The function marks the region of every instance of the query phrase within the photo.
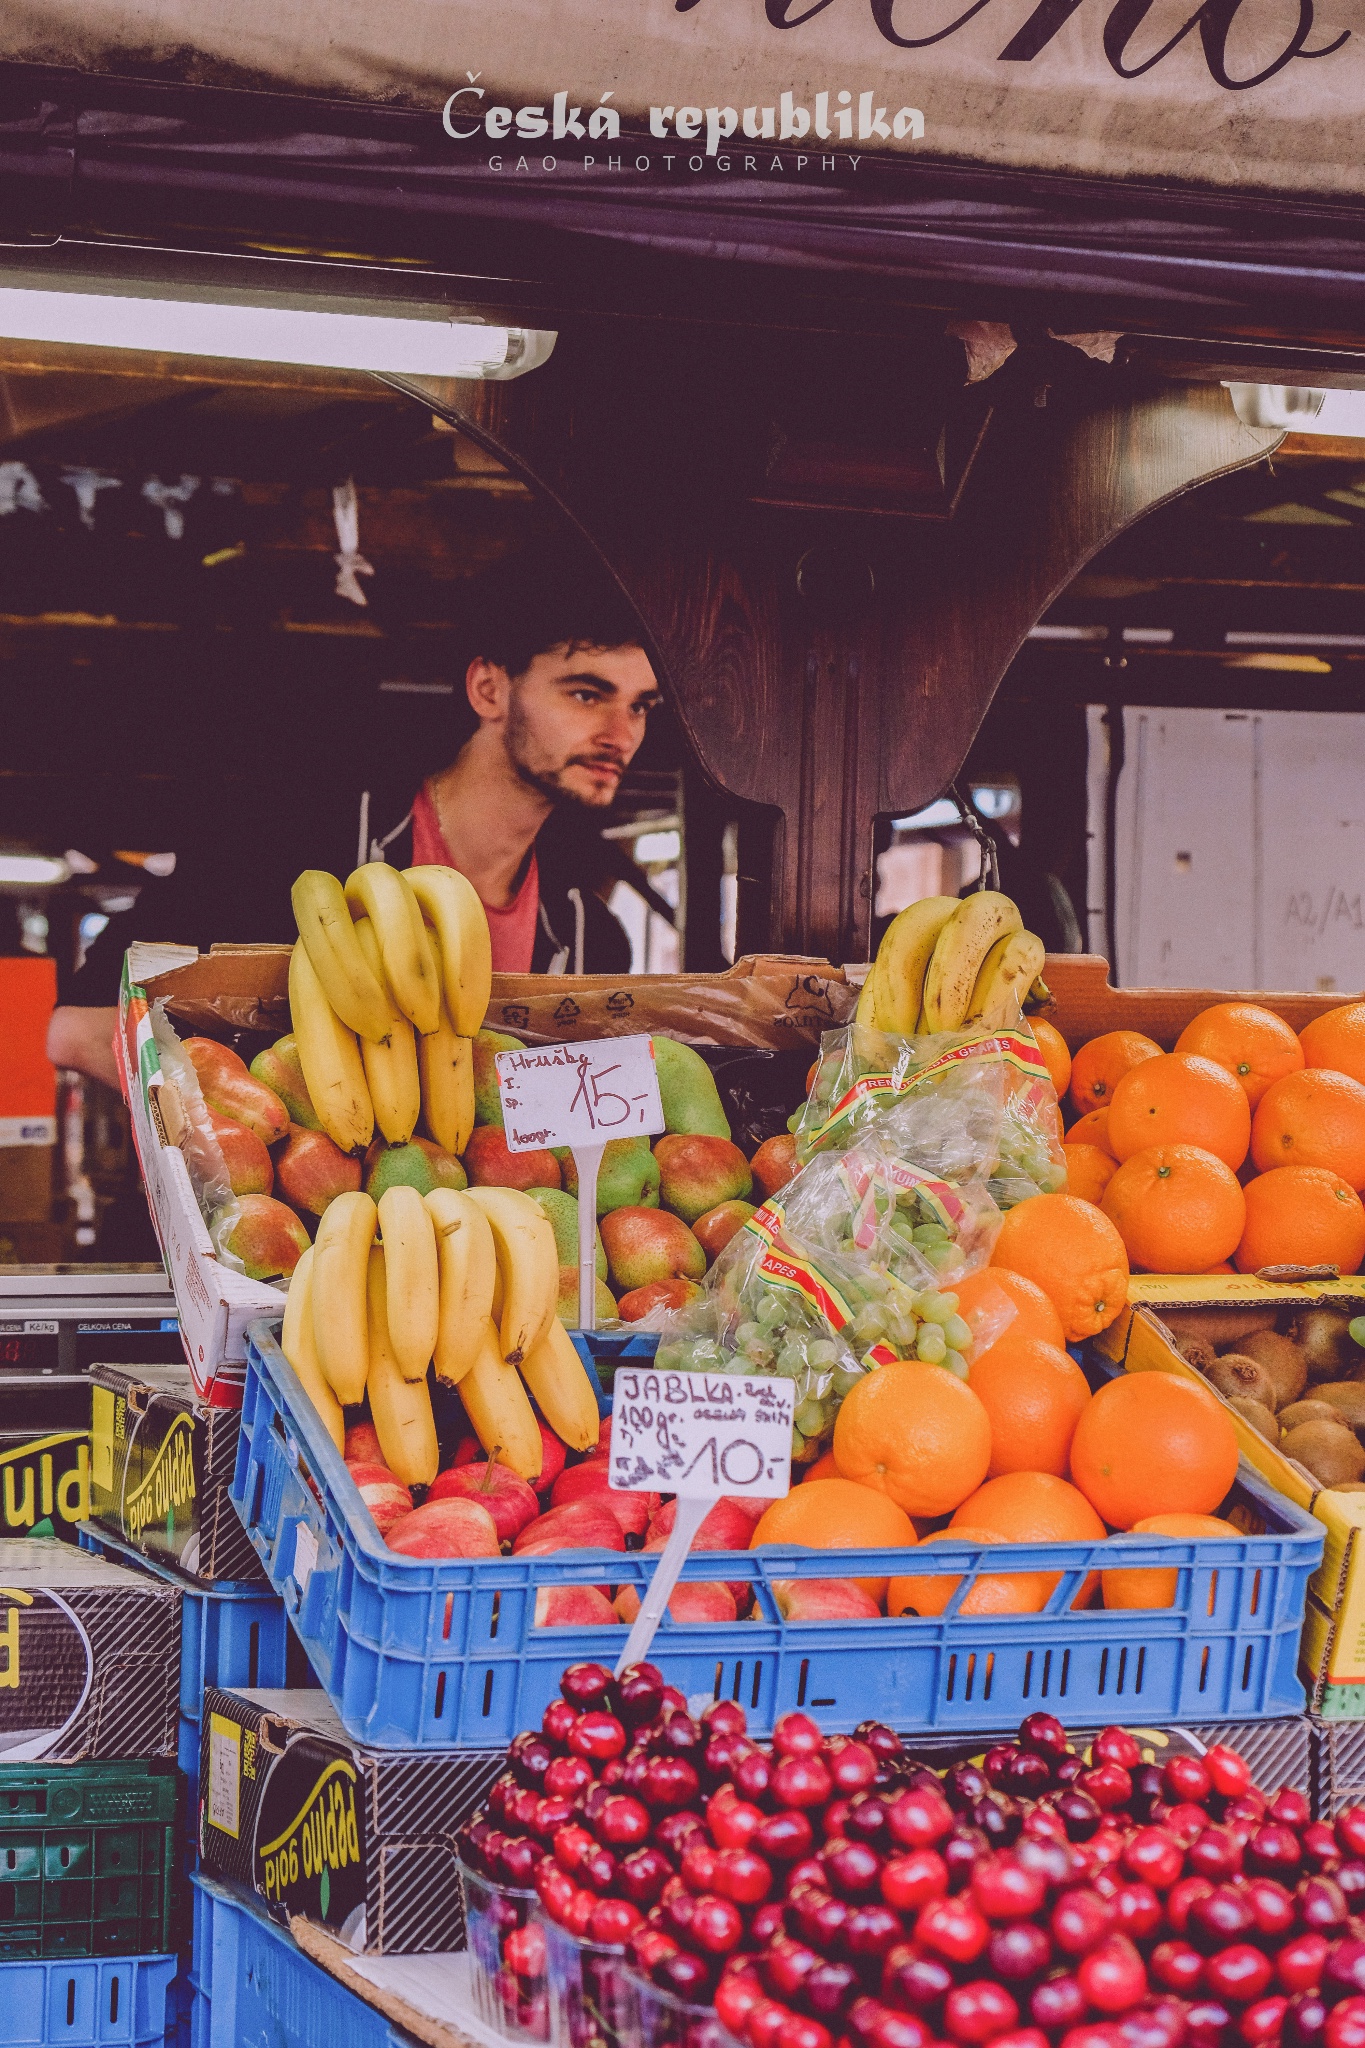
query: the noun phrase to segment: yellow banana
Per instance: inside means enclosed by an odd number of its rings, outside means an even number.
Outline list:
[[[482,1209],[461,1191],[438,1187],[423,1199],[435,1230],[439,1269],[439,1313],[434,1358],[437,1377],[451,1385],[461,1382],[476,1358],[490,1319],[497,1276],[496,1253],[491,1228]]]
[[[383,1037],[390,1008],[383,985],[366,963],[355,938],[350,912],[339,880],[324,870],[305,870],[292,885],[291,898],[300,938],[334,1012],[347,1028],[364,1037]]]
[[[498,1187],[475,1187],[467,1192],[484,1212],[491,1226],[503,1288],[501,1319],[502,1356],[510,1365],[519,1365],[556,1315],[558,1288],[558,1253],[553,1228],[539,1204],[520,1190]]]
[[[367,1311],[369,1366],[367,1385],[371,1415],[387,1467],[406,1485],[430,1484],[439,1467],[439,1451],[430,1396],[424,1379],[415,1381],[405,1376],[392,1346],[390,1320],[394,1308],[385,1252],[373,1246],[367,1259]]]
[[[333,1198],[323,1215],[316,1236],[310,1289],[313,1331],[319,1365],[338,1400],[347,1407],[363,1400],[369,1364],[366,1315],[366,1280],[368,1260],[378,1222],[378,1212],[372,1197],[360,1191],[349,1191]]]
[[[406,1379],[424,1379],[435,1349],[439,1318],[439,1269],[434,1222],[416,1188],[398,1184],[384,1191],[378,1202],[378,1220],[385,1251],[389,1308],[389,1330],[393,1352]]]
[[[596,1395],[569,1333],[556,1315],[552,1317],[543,1336],[528,1352],[520,1367],[523,1379],[547,1423],[572,1450],[583,1451],[597,1444],[599,1437],[599,1415]]]
[[[323,1131],[345,1152],[366,1148],[373,1137],[374,1114],[357,1037],[335,1014],[304,946],[300,941],[292,950],[288,981],[291,1021],[307,1091]]]
[[[443,1007],[439,1030],[416,1041],[423,1114],[431,1136],[450,1153],[462,1153],[475,1123],[475,1109],[471,1038],[456,1034]]]
[[[1017,1023],[1021,1018],[1023,1001],[1043,965],[1046,956],[1043,941],[1032,933],[1021,931],[1006,935],[993,945],[981,965],[965,1022],[997,1027]]]
[[[1022,929],[1022,920],[1015,903],[997,891],[979,891],[962,900],[941,930],[925,975],[921,1029],[927,1032],[946,1032],[959,1030],[967,1016],[981,963],[997,940]]]
[[[414,1026],[390,1002],[388,1032],[382,1040],[361,1039],[360,1050],[375,1120],[389,1144],[405,1144],[411,1137],[421,1112],[421,1093]],[[364,957],[377,974],[383,974],[377,936],[369,917],[357,918],[354,928]]]
[[[345,1426],[343,1411],[324,1375],[318,1361],[312,1326],[311,1283],[314,1250],[311,1246],[301,1256],[290,1279],[280,1340],[281,1347],[302,1388],[339,1452],[344,1451]]]
[[[471,882],[457,870],[449,866],[427,865],[412,867],[403,873],[426,916],[435,929],[440,965],[444,1004],[454,1031],[470,1039],[483,1027],[491,990],[491,941],[485,909]]]
[[[876,960],[870,966],[860,992],[854,1018],[855,1025],[871,1029],[878,1029],[876,993]]]
[[[923,899],[902,910],[886,931],[878,951],[875,980],[875,999],[879,1028],[901,1035],[914,1035],[923,1005],[925,979],[939,936],[961,905],[956,897],[936,896]]]
[[[524,1386],[516,1368],[502,1360],[498,1328],[490,1319],[483,1326],[474,1360],[460,1381],[460,1399],[482,1447],[500,1462],[529,1482],[539,1477],[543,1454],[542,1438]]]
[[[400,872],[381,861],[373,861],[354,870],[345,884],[345,900],[354,916],[367,915],[375,928],[387,990],[403,1015],[424,1035],[438,1029],[441,999],[439,970],[416,897]]]

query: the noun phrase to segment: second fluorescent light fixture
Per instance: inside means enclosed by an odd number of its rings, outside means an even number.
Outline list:
[[[196,299],[163,298],[0,286],[0,339],[100,347],[293,366],[447,378],[508,380],[546,361],[557,339],[554,333],[418,315],[399,316],[383,311],[345,312]]]
[[[1238,420],[1249,426],[1287,429],[1295,432],[1355,438],[1365,437],[1365,391],[1303,387],[1283,387],[1227,382],[1224,388],[1228,388]]]

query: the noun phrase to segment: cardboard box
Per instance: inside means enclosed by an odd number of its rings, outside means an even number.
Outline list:
[[[90,1513],[93,1520],[155,1562],[172,1565],[201,1582],[237,1581],[268,1584],[227,1491],[235,1468],[240,1412],[211,1405],[197,1394],[189,1368],[179,1366],[124,1367],[98,1364],[90,1374]]]
[[[464,1946],[464,1926],[455,1850],[455,1831],[478,1807],[506,1761],[502,1752],[370,1750],[351,1739],[325,1695],[315,1691],[209,1689],[205,1691],[200,1774],[200,1855],[205,1875],[254,1891],[280,1919],[301,1915],[333,1930],[356,1954],[444,1952]]]
[[[78,1526],[90,1514],[90,1382],[83,1377],[17,1373],[0,1375],[0,1537],[59,1537],[74,1545]]]
[[[65,1543],[0,1540],[0,1759],[9,1762],[41,1757],[52,1762],[80,1762],[97,1758],[176,1757],[180,1671],[180,1591],[169,1583],[103,1561]]]

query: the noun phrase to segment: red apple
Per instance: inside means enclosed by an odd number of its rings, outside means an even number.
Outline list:
[[[469,1500],[450,1499],[427,1503],[395,1523],[388,1536],[388,1546],[400,1554],[413,1557],[495,1557],[501,1554],[498,1533],[488,1511]]]
[[[773,1591],[784,1619],[795,1622],[880,1617],[881,1609],[856,1581],[836,1579],[805,1579],[773,1583]]]
[[[721,1497],[708,1512],[693,1540],[692,1549],[696,1551],[745,1551],[749,1549],[755,1518],[730,1497]],[[651,1520],[643,1548],[647,1553],[663,1550],[676,1521],[676,1502],[670,1501],[662,1506]],[[746,1579],[728,1582],[739,1612],[747,1612],[752,1596],[752,1582]]]
[[[382,1462],[374,1463],[347,1460],[347,1467],[381,1535],[386,1536],[396,1522],[413,1511],[411,1492]]]
[[[547,1511],[523,1529],[514,1542],[513,1555],[548,1555],[560,1550],[594,1548],[625,1551],[625,1540],[618,1521],[606,1508],[595,1501],[581,1499]]]
[[[588,1586],[554,1586],[541,1588],[537,1591],[534,1615],[534,1627],[617,1625],[620,1618],[603,1592],[599,1588]]]
[[[674,1623],[707,1623],[734,1622],[737,1617],[736,1603],[728,1587],[718,1582],[682,1581],[676,1585],[668,1603],[668,1613]],[[629,1624],[634,1622],[641,1605],[638,1589],[632,1584],[620,1588],[615,1601],[615,1611],[620,1620]]]
[[[491,1517],[501,1542],[510,1542],[539,1515],[539,1502],[530,1485],[503,1465],[493,1462],[480,1466],[470,1464],[452,1467],[437,1474],[428,1492],[428,1503],[449,1498],[471,1499],[485,1509]]]
[[[657,1308],[672,1310],[682,1309],[701,1295],[701,1287],[694,1281],[682,1277],[652,1281],[623,1293],[616,1304],[619,1319],[626,1322],[639,1322]]]
[[[347,1428],[344,1441],[344,1457],[347,1463],[359,1462],[384,1466],[385,1461],[376,1430],[371,1421],[360,1421]]]

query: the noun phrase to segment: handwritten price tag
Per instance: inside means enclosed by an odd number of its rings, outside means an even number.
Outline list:
[[[609,1485],[619,1490],[671,1492],[684,1499],[713,1499],[729,1494],[778,1497],[789,1491],[794,1389],[791,1381],[759,1375],[741,1376],[641,1369],[621,1362],[615,1374]]]
[[[497,1054],[496,1061],[508,1149],[514,1153],[550,1147],[599,1146],[610,1139],[661,1133],[664,1123],[652,1044],[648,1035],[638,1035],[564,1045],[521,1049]]]

